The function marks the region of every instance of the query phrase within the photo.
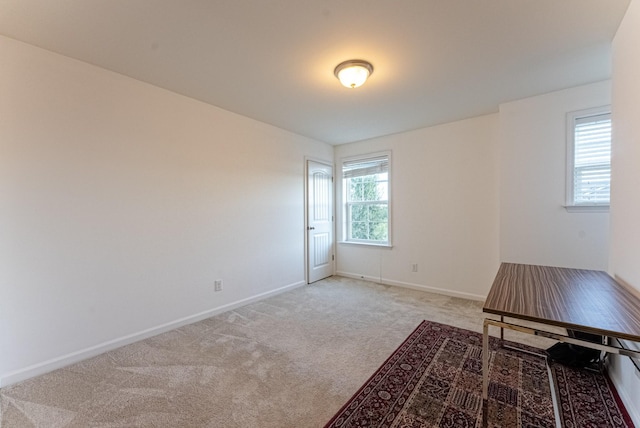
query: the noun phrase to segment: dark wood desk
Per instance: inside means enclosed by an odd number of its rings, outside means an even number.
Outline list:
[[[488,341],[489,325],[501,327],[501,335],[504,328],[547,337],[561,341],[619,354],[640,358],[640,352],[625,349],[605,343],[599,344],[580,340],[534,327],[523,326],[519,320],[531,321],[543,325],[560,327],[610,337],[640,342],[640,298],[630,290],[617,282],[605,272],[597,271],[520,264],[502,263],[483,307],[483,312],[500,316],[500,321],[485,317],[483,334],[483,419],[486,425],[486,401],[488,397],[488,366],[489,360]],[[514,321],[504,322],[504,317],[507,317]]]

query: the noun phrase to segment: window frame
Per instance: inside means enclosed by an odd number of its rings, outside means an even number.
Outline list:
[[[383,151],[342,158],[340,161],[340,180],[342,191],[340,192],[341,196],[341,214],[342,218],[341,225],[341,244],[349,244],[366,246],[385,247],[392,247],[392,170],[392,160],[391,151]],[[387,198],[386,202],[387,212],[387,241],[381,241],[354,239],[349,239],[349,229],[351,225],[349,211],[350,204],[347,193],[348,191],[347,180],[344,176],[344,168],[346,163],[371,160],[382,157],[386,157],[388,162],[387,177]],[[355,202],[359,205],[369,205],[382,202],[380,201],[372,201],[368,203]]]
[[[610,205],[610,198],[608,203],[575,203],[575,130],[577,121],[586,118],[607,115],[611,118],[611,105],[606,105],[597,107],[569,112],[566,117],[566,198],[564,207],[569,212],[608,212]],[[609,168],[611,164],[609,160]]]

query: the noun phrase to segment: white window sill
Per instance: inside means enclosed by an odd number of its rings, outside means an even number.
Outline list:
[[[348,241],[339,241],[339,244],[353,245],[358,246],[373,247],[392,248],[392,245],[389,243],[374,243],[368,242]]]
[[[568,205],[564,208],[569,212],[584,212],[582,213],[591,212],[596,212],[600,213],[605,212],[609,212],[609,205]]]

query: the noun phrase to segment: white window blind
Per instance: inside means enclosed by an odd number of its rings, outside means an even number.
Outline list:
[[[359,160],[345,161],[343,164],[343,178],[350,178],[371,175],[388,172],[389,168],[389,158],[387,155],[378,157]]]
[[[611,155],[611,114],[607,113],[594,116],[576,118],[574,128],[573,190],[573,205],[609,205],[610,193]]]

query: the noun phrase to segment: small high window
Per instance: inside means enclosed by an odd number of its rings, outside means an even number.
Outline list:
[[[610,200],[611,152],[611,116],[609,107],[599,108],[574,112],[568,114],[567,126],[568,130],[567,155],[567,209],[583,209],[587,210],[597,208],[604,209],[608,208]]]
[[[390,245],[390,211],[389,207],[390,185],[390,153],[386,152],[355,158],[345,159],[342,164],[343,188],[343,240],[347,242],[380,245]]]

